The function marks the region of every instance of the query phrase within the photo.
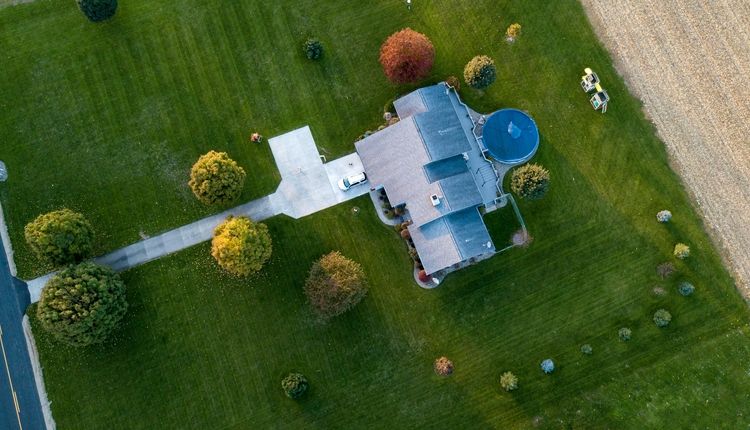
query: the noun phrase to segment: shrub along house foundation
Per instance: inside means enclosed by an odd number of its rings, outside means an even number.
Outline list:
[[[444,83],[419,89],[395,101],[394,105],[400,121],[359,141],[355,145],[373,189],[384,189],[392,206],[405,205],[412,223],[408,228],[425,272],[430,275],[493,255],[496,250],[479,209],[490,211],[504,205],[507,197],[498,185],[499,176],[491,161],[486,158],[479,137],[475,134],[478,124],[471,117],[484,118],[467,108],[452,89]]]

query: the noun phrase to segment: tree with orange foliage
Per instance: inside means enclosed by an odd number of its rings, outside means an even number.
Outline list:
[[[380,51],[380,61],[386,76],[391,82],[398,84],[413,83],[425,78],[429,73],[433,65],[435,55],[435,51],[431,42],[425,35],[408,28],[406,28],[391,35],[383,44]]]

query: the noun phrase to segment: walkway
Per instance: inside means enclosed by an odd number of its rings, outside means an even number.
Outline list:
[[[465,158],[467,166],[470,171],[481,194],[485,206],[489,207],[494,206],[494,202],[499,194],[497,186],[498,180],[502,180],[502,176],[498,176],[498,172],[493,168],[493,164],[482,156],[482,152],[474,132],[475,123],[471,116],[471,112],[468,107],[460,101],[454,91],[448,91],[454,110],[455,110],[472,149],[466,153]]]
[[[0,371],[0,429],[45,429],[45,424],[25,337],[23,332],[22,321],[23,313],[28,304],[28,297],[23,284],[11,277],[10,269],[3,245],[0,240],[0,290],[0,359],[2,363]]]
[[[282,180],[276,191],[272,194],[133,244],[94,259],[96,263],[107,266],[116,271],[122,271],[151,261],[211,239],[216,226],[229,216],[246,216],[257,222],[282,214],[295,218],[300,218],[362,195],[370,190],[366,184],[344,192],[339,190],[336,183],[343,176],[362,172],[362,163],[357,154],[353,153],[328,163],[323,163],[309,128],[307,126],[268,140]],[[37,302],[47,281],[54,272],[27,282],[31,303]]]

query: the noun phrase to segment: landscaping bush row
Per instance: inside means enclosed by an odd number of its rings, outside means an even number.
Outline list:
[[[535,179],[540,177],[542,172],[537,168],[533,173],[527,176],[531,179],[518,180],[514,191],[522,196],[532,198],[543,189],[537,185],[543,181]],[[454,373],[455,369],[454,363],[446,357],[440,357],[434,361],[434,372],[440,376],[448,376]],[[517,390],[519,382],[517,376],[509,371],[501,373],[499,384],[502,390],[509,391]],[[673,318],[671,313],[667,309],[659,308],[653,314],[652,321],[659,328],[665,328],[669,326]],[[677,271],[673,262],[665,262],[657,266],[657,274],[663,279],[670,277]],[[691,296],[695,290],[694,285],[686,281],[678,283],[678,292],[683,296]],[[688,245],[677,243],[674,249],[674,256],[681,259],[687,258],[690,254]],[[621,327],[616,334],[621,342],[628,342],[632,339],[633,333],[629,327]],[[540,368],[546,375],[555,371],[555,362],[551,359],[546,359],[540,362]],[[672,218],[671,212],[664,210],[657,213],[657,220],[662,223],[668,223]],[[580,346],[580,352],[585,355],[593,355],[593,347],[588,343]],[[531,189],[536,190],[531,193]]]

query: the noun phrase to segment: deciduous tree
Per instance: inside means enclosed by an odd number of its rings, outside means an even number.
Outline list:
[[[196,197],[206,205],[227,203],[236,199],[240,194],[244,185],[246,174],[243,168],[241,167],[224,152],[209,151],[198,159],[196,163],[192,166],[189,185]]]
[[[526,164],[514,170],[511,179],[511,190],[522,198],[533,200],[541,199],[548,192],[550,180],[550,175],[548,171],[540,165],[536,164]]]
[[[118,4],[117,0],[76,0],[79,8],[90,21],[95,22],[105,21],[115,15]]]
[[[104,342],[122,320],[128,308],[125,286],[120,277],[110,269],[89,262],[65,268],[50,278],[42,291],[36,314],[43,328],[59,340],[71,345],[79,347]]]
[[[433,65],[435,55],[435,51],[431,42],[425,35],[408,28],[391,35],[383,44],[380,51],[380,61],[386,76],[391,82],[398,84],[413,83],[425,78],[429,73]]]
[[[41,215],[25,226],[24,233],[27,244],[39,258],[55,266],[59,266],[77,262],[89,257],[92,253],[93,237],[93,230],[90,224],[83,215],[68,209],[62,209]]]
[[[464,79],[468,85],[476,89],[484,89],[496,81],[496,69],[494,61],[490,57],[483,55],[479,55],[470,60],[465,67],[464,72]]]
[[[219,265],[230,274],[237,276],[247,276],[259,271],[271,256],[272,250],[272,241],[266,225],[261,223],[254,223],[247,217],[230,217],[214,229],[211,253]]]
[[[312,265],[305,286],[305,292],[308,300],[313,309],[322,317],[326,319],[339,315],[352,308],[364,298],[367,292],[367,286],[363,270],[358,263],[345,257],[337,250],[324,256]]]

